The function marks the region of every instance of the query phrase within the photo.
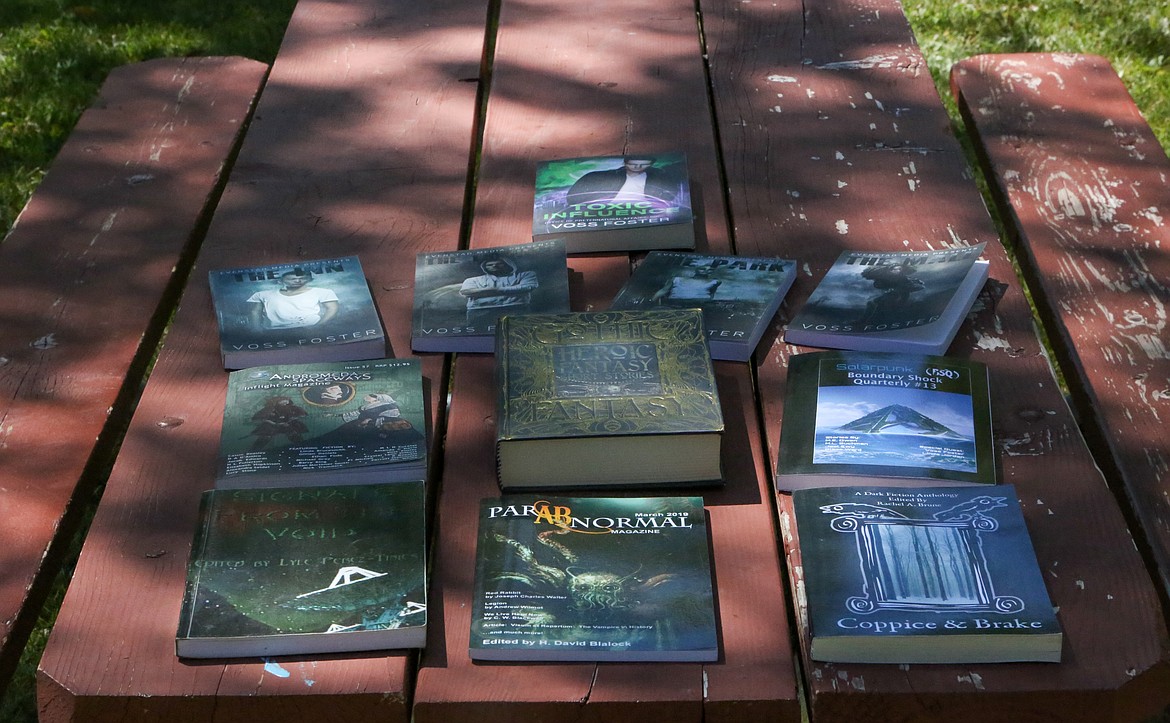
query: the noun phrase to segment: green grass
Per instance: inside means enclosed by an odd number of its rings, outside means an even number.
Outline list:
[[[268,62],[274,57],[295,0],[95,0],[75,3],[64,0],[0,0],[0,236],[5,235],[83,110],[89,105],[109,70],[119,65],[162,56],[205,55],[240,55]],[[1164,147],[1170,147],[1170,6],[1163,0],[1135,0],[1122,4],[1090,0],[1023,0],[902,0],[944,100],[957,120],[946,81],[950,66],[959,59],[979,53],[1037,51],[1094,53],[1110,58]],[[69,566],[62,572],[0,707],[0,721],[36,721],[33,675],[69,575]]]

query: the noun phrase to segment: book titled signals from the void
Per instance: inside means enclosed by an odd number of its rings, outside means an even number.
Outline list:
[[[177,636],[177,652],[181,657],[204,658],[301,654],[420,647],[424,644],[426,619],[424,482],[417,481],[394,484],[208,491],[201,498],[200,521],[190,558],[187,584]]]
[[[483,500],[481,505],[470,648],[470,658],[484,660],[603,661],[711,661],[717,659],[718,649],[707,531],[701,497],[621,498],[567,498],[526,495]]]
[[[961,663],[1027,661],[1060,662],[1062,633],[1048,595],[1013,487],[1005,485],[987,488],[936,488],[840,487],[797,490],[793,495],[804,588],[795,598],[807,600],[809,655],[815,661],[868,663]]]
[[[814,486],[861,484],[863,479],[881,478],[882,484],[916,486],[992,484],[996,483],[987,368],[977,361],[925,355],[829,351],[795,355],[790,359],[777,468],[777,486],[783,490]]]

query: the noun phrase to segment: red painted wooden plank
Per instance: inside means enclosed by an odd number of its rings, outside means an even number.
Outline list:
[[[415,656],[404,652],[298,659],[185,662],[175,658],[173,643],[200,490],[211,487],[226,381],[219,359],[214,319],[206,279],[207,269],[281,260],[359,254],[396,353],[407,354],[415,252],[454,248],[458,245],[475,115],[476,82],[482,52],[487,5],[454,0],[422,3],[394,0],[303,0],[296,9],[225,194],[215,214],[193,275],[132,424],[93,524],[40,669],[39,698],[44,721],[158,718],[248,720],[275,715],[283,720],[406,721]],[[423,360],[433,415],[443,408],[443,356]]]
[[[65,511],[75,494],[89,494],[102,475],[108,449],[129,412],[163,323],[156,315],[173,303],[176,268],[186,271],[183,259],[220,184],[222,167],[235,146],[267,67],[239,58],[161,59],[112,70],[91,108],[85,112],[0,249],[0,266],[5,278],[0,293],[0,513],[0,642],[0,680],[6,678],[20,653],[57,562],[50,545],[67,543],[78,522]]]
[[[1170,589],[1170,451],[1163,425],[1170,415],[1170,337],[1167,333],[1167,309],[1170,305],[1170,239],[1163,216],[1170,210],[1170,162],[1109,62],[1099,56],[1037,54],[981,56],[964,60],[952,69],[952,85],[966,121],[978,139],[981,159],[1018,241],[1037,303],[1061,345],[1059,360],[1074,389],[1095,450],[1107,452],[1101,464],[1125,492],[1147,537],[1162,585]]]
[[[1005,719],[1058,717],[1064,720],[1134,719],[1164,707],[1168,686],[1166,632],[1159,601],[1117,505],[1092,460],[1036,341],[1028,306],[971,179],[921,55],[896,0],[828,0],[814,4],[788,0],[772,3],[701,1],[738,252],[796,255],[806,269],[790,293],[786,309],[798,307],[842,248],[923,249],[987,240],[992,278],[1007,286],[1001,299],[966,323],[950,353],[978,358],[992,369],[994,425],[1005,479],[1018,487],[1040,562],[1066,632],[1066,653],[1060,665],[899,666],[833,665],[804,660],[813,719]],[[775,453],[782,410],[786,359],[800,350],[776,343],[759,364],[759,384],[770,453]],[[785,547],[793,574],[800,577],[799,549],[789,537]],[[787,525],[790,497],[780,494],[781,515]]]
[[[478,499],[498,493],[493,470],[494,409],[491,358],[461,355],[456,359],[438,526],[434,589],[441,595],[443,627],[436,627],[423,655],[415,698],[415,718],[421,723],[476,717],[483,720],[541,720],[557,717],[616,720],[651,714],[656,720],[736,720],[739,715],[765,720],[796,720],[799,714],[775,529],[749,366],[718,365],[719,382],[728,429],[724,458],[729,471],[726,489],[704,491],[710,513],[724,655],[719,664],[588,664],[532,665],[472,664],[467,655]],[[678,149],[687,152],[693,184],[704,209],[701,247],[717,252],[730,250],[694,8],[692,3],[606,0],[585,5],[544,0],[502,3],[471,240],[474,248],[521,242],[530,236],[535,162],[548,158]],[[571,257],[573,306],[578,310],[606,308],[628,273],[628,258],[621,256]]]

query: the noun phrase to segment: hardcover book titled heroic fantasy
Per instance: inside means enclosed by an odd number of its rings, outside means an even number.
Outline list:
[[[611,310],[633,310],[665,307],[702,309],[712,359],[748,360],[795,278],[797,262],[789,259],[708,255],[652,250],[638,266],[611,305]]]
[[[496,322],[504,314],[543,313],[563,313],[569,311],[567,262],[564,242],[554,241],[460,251],[424,253],[416,257],[415,290],[412,327],[412,348],[417,351],[468,352],[492,352],[494,348]]]
[[[906,486],[984,484],[996,483],[987,369],[979,362],[944,357],[885,353],[827,351],[795,355],[790,358],[777,467],[777,486],[781,491],[813,486],[862,484],[861,479],[881,478],[881,484]]]
[[[714,661],[719,656],[705,515],[701,497],[628,498],[544,498],[531,495],[517,495],[481,502],[469,657],[479,660],[599,661]]]
[[[807,598],[807,642],[812,660],[857,663],[972,663],[1026,661],[1060,662],[1063,635],[1048,595],[1013,487],[1005,485],[988,488],[921,488],[846,487],[797,490],[793,495],[804,588],[794,599]]]
[[[418,481],[398,484],[208,491],[201,498],[200,521],[189,561],[187,585],[176,640],[178,656],[194,658],[265,656],[422,647],[425,640],[426,616],[424,482]]]
[[[701,312],[696,309],[513,316],[504,317],[497,331],[497,460],[499,481],[503,488],[715,483],[722,480],[720,453],[723,419],[709,354],[705,343]]]
[[[584,157],[544,161],[537,165],[533,217],[533,241],[564,239],[568,253],[694,247],[695,241],[689,180],[685,155],[679,151],[647,155]]]
[[[427,462],[426,411],[419,360],[413,359],[258,367],[230,373],[218,461],[217,486],[221,488],[369,483],[425,479]]]
[[[224,369],[235,369],[270,364],[373,359],[387,356],[385,335],[358,258],[351,256],[255,267],[210,271],[209,280],[219,328]]]
[[[794,344],[863,351],[888,351],[943,355],[988,277],[988,263],[979,259],[985,244],[928,252],[844,252],[831,267],[813,293],[786,328],[785,341]]]

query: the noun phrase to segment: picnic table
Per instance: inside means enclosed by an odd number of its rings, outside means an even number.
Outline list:
[[[679,0],[606,0],[580,5],[552,0],[300,0],[113,468],[39,669],[38,694],[42,721],[147,720],[502,720],[801,720],[802,708],[815,720],[1143,720],[1170,705],[1170,656],[1164,611],[1150,571],[1059,387],[1034,330],[1033,314],[979,194],[898,0],[703,0],[697,5]],[[707,664],[472,664],[467,649],[478,500],[495,494],[493,363],[490,354],[421,354],[432,419],[430,633],[424,650],[262,660],[186,661],[174,656],[174,637],[200,492],[212,486],[226,384],[206,278],[208,269],[359,254],[397,356],[408,355],[415,254],[518,243],[529,239],[534,163],[550,157],[685,150],[699,212],[697,251],[800,259],[802,272],[751,363],[718,362],[715,368],[727,427],[723,455],[726,485],[702,490],[709,515],[721,645],[719,662]],[[1040,564],[1066,635],[1060,664],[930,665],[838,665],[809,660],[799,592],[802,560],[788,533],[792,501],[771,484],[791,347],[779,338],[784,325],[842,249],[933,249],[986,242],[991,281],[949,353],[988,364],[1001,478],[1017,487]],[[604,309],[630,271],[628,254],[571,256],[570,283],[574,310]]]

